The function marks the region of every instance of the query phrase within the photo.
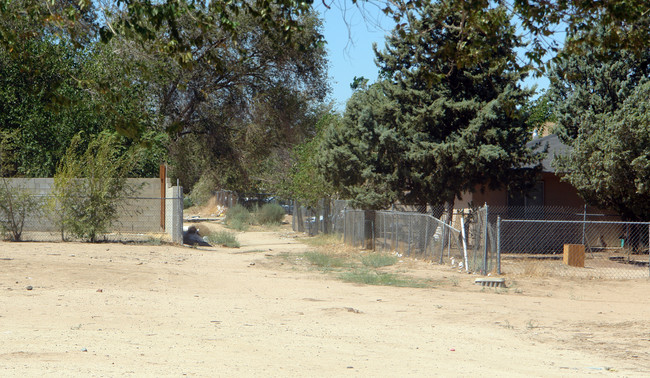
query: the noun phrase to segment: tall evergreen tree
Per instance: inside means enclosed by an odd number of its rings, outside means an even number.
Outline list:
[[[526,68],[518,65],[515,50],[521,44],[506,10],[502,7],[477,9],[462,1],[448,0],[431,3],[409,14],[409,24],[405,34],[395,32],[389,37],[384,52],[375,48],[382,82],[353,98],[346,111],[343,131],[331,131],[329,143],[325,143],[321,165],[335,184],[343,187],[352,194],[358,205],[381,207],[395,197],[407,203],[437,205],[447,203],[449,212],[455,200],[464,192],[486,187],[515,186],[534,176],[536,169],[515,169],[535,165],[541,157],[524,146],[529,137],[525,118],[520,109],[532,92],[520,88],[518,83],[526,74]]]
[[[635,53],[622,49],[610,49],[604,44],[599,48],[579,54],[567,54],[555,66],[551,73],[551,87],[549,92],[555,105],[558,118],[556,130],[564,142],[574,147],[569,154],[556,160],[557,168],[564,173],[564,180],[572,184],[589,204],[605,209],[615,210],[626,220],[650,220],[650,193],[648,189],[650,182],[650,114],[650,52]],[[603,28],[591,32],[591,39],[601,38],[607,32]]]

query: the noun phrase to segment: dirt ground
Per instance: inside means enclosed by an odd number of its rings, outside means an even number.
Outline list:
[[[630,281],[564,280],[539,277],[506,277],[508,289],[474,286],[475,277],[447,267],[403,258],[393,269],[437,282],[433,288],[403,288],[350,284],[300,263],[300,253],[314,249],[301,243],[290,230],[240,232],[241,249],[144,245],[60,243],[0,243],[0,376],[154,376],[396,376],[523,376],[650,376],[650,282],[646,279]]]

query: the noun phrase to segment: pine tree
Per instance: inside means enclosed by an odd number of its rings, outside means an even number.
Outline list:
[[[549,92],[556,106],[558,121],[556,129],[563,141],[573,147],[569,155],[556,159],[557,169],[563,173],[563,179],[572,184],[588,204],[615,211],[627,220],[647,221],[650,216],[650,52],[634,53],[621,49],[604,48],[604,44],[595,49],[585,46],[581,53],[566,54],[555,66],[551,73],[551,87]],[[603,29],[593,31],[596,37],[607,34]]]
[[[438,205],[446,203],[451,210],[454,202],[464,192],[486,187],[517,186],[534,176],[536,169],[516,169],[537,166],[540,156],[526,148],[528,133],[525,117],[520,110],[532,92],[521,89],[518,83],[526,74],[526,68],[518,65],[515,49],[522,46],[505,9],[500,7],[477,10],[463,2],[453,0],[429,3],[409,15],[408,29],[394,32],[389,36],[384,52],[375,48],[382,81],[352,98],[346,110],[343,130],[332,130],[330,144],[324,144],[323,167],[336,171],[329,177],[338,177],[337,184],[345,187],[362,204],[364,198],[374,198],[375,204],[388,203],[394,197],[408,203],[422,205]]]

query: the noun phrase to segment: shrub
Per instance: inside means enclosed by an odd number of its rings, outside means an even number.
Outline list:
[[[235,234],[230,232],[220,231],[211,233],[206,237],[208,242],[214,245],[220,245],[231,248],[239,248],[240,244]]]
[[[273,203],[264,205],[256,212],[256,218],[258,223],[263,225],[276,224],[280,224],[284,218],[285,210],[278,204]]]
[[[225,224],[231,228],[241,231],[247,229],[250,224],[251,216],[249,211],[243,206],[238,204],[228,210],[226,213]]]
[[[66,230],[76,236],[94,242],[98,241],[98,236],[108,231],[109,227],[117,220],[119,207],[124,205],[128,197],[133,195],[138,189],[134,186],[129,184],[127,180],[128,174],[135,164],[132,151],[122,152],[116,135],[104,132],[89,141],[85,151],[81,149],[82,139],[82,134],[76,135],[58,167],[54,178],[53,199],[49,208],[54,214],[63,237]]]
[[[215,191],[218,184],[212,175],[208,174],[204,174],[194,185],[188,197],[190,200],[192,205],[202,206],[205,205],[214,194]]]
[[[4,177],[0,183],[0,229],[3,234],[10,233],[11,241],[20,241],[22,236],[23,229],[26,218],[33,215],[37,215],[42,209],[42,204],[40,199],[31,193],[28,189],[21,186],[10,186]]]

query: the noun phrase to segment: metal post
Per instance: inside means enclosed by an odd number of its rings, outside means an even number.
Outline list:
[[[501,275],[501,257],[500,240],[501,222],[501,218],[499,215],[497,219],[497,223],[496,228],[497,226],[496,235],[496,247],[497,253],[496,251],[497,257],[497,274]]]
[[[441,248],[440,259],[439,263],[442,264],[443,264],[444,251],[444,240],[446,236],[445,234],[446,230],[445,226],[446,226],[443,222],[439,221],[437,222],[439,223],[438,227],[441,227],[441,235],[440,240]]]
[[[424,243],[423,254],[426,258],[426,251],[428,244],[428,225],[429,221],[428,217],[425,217],[425,236]]]
[[[585,240],[586,222],[586,204],[584,205],[583,220],[582,238],[582,245],[585,245]]]
[[[463,255],[465,268],[466,272],[469,272],[469,263],[467,253],[467,247],[464,223],[464,217],[461,217],[461,233],[463,248]]]
[[[487,269],[488,247],[488,213],[488,206],[489,205],[485,204],[485,216],[483,220],[484,220],[484,236],[483,240],[484,244],[483,263],[482,271],[483,275],[487,275]]]
[[[409,224],[408,243],[408,256],[412,255],[411,254],[412,235],[412,216],[409,215]]]
[[[348,229],[346,225],[348,220],[348,208],[346,205],[343,209],[343,244],[347,244],[346,243],[348,239]]]
[[[393,218],[394,233],[395,237],[395,244],[394,248],[397,253],[399,253],[399,234],[397,230],[397,223],[396,216],[394,213]]]

